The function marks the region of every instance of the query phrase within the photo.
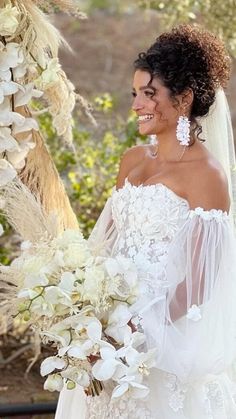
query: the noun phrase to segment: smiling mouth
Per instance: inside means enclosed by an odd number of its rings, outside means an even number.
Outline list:
[[[138,122],[141,123],[151,121],[149,120],[153,119],[154,115],[152,114],[145,114],[147,115],[142,115],[138,116]]]

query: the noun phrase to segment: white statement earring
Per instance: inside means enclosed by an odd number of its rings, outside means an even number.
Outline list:
[[[177,123],[176,135],[177,139],[180,143],[180,144],[184,146],[188,146],[190,141],[190,123],[189,119],[185,116],[180,116]]]

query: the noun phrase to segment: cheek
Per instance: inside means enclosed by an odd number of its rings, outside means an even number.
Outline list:
[[[157,117],[161,118],[163,120],[173,122],[173,121],[177,121],[178,117],[178,111],[174,108],[172,103],[168,100],[165,101],[157,103],[156,110],[155,110]]]

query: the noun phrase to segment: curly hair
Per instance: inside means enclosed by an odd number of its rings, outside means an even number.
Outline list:
[[[222,41],[213,34],[199,26],[183,25],[174,28],[169,32],[165,32],[158,37],[153,45],[145,52],[140,53],[134,64],[135,69],[149,72],[151,76],[150,85],[154,77],[158,77],[169,90],[172,98],[190,88],[192,89],[194,96],[191,112],[191,120],[206,115],[214,101],[216,89],[220,87],[225,88],[229,79],[231,67],[231,60]]]

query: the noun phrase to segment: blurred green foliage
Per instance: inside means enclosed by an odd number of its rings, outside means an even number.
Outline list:
[[[10,235],[11,237],[12,232],[11,228],[7,222],[3,215],[0,214],[0,223],[3,227],[4,231],[4,235],[0,237],[0,263],[5,264],[3,265],[8,265],[10,261],[11,250],[11,246],[9,246],[8,239]]]
[[[162,27],[162,31],[168,29],[177,24],[184,23],[200,23],[214,33],[221,37],[225,42],[229,50],[233,56],[236,56],[236,0],[168,0],[139,0],[139,5],[148,9],[153,9],[157,11],[160,18],[160,23]]]
[[[82,10],[86,12],[90,13],[96,10],[104,10],[110,13],[120,13],[133,11],[137,6],[137,1],[133,0],[128,0],[130,1],[124,0],[78,0],[78,4],[81,9]]]

